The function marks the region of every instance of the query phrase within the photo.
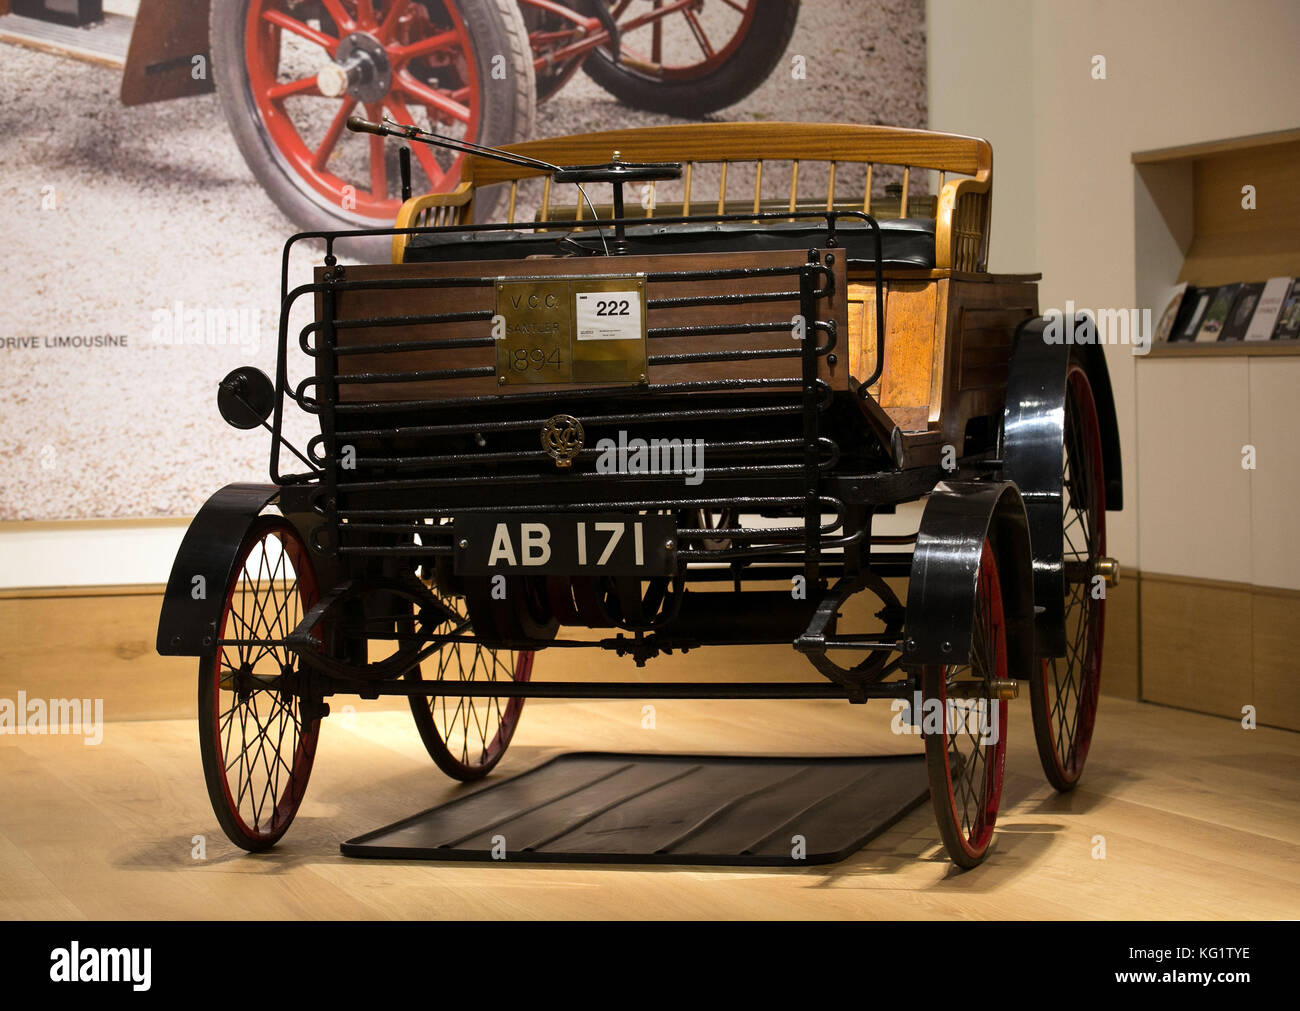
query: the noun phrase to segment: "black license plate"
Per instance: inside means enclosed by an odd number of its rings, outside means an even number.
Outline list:
[[[467,575],[517,574],[554,575],[605,574],[649,577],[673,575],[676,568],[676,522],[671,515],[587,514],[557,515],[462,515],[454,518],[455,573]]]

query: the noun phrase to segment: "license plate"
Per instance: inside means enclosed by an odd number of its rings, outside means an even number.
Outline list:
[[[528,280],[497,279],[494,329],[498,385],[504,386],[568,383],[639,383],[647,381],[645,276],[622,275],[613,277]]]
[[[630,575],[648,577],[672,575],[676,569],[676,522],[671,515],[583,514],[566,516],[548,515],[464,515],[454,518],[455,573],[467,575],[516,574],[543,574],[566,575],[593,574]]]

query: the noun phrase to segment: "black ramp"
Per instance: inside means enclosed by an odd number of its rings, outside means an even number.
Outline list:
[[[504,840],[507,862],[598,862],[797,866],[842,860],[925,800],[929,789],[923,755],[853,758],[803,758],[591,753],[563,754],[530,771],[343,843],[341,853],[352,857],[442,860],[493,860],[494,840]],[[794,856],[795,836],[803,837],[803,858]]]

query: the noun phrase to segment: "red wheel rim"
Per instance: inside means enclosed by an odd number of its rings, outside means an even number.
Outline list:
[[[355,112],[375,121],[386,116],[474,140],[477,136],[480,116],[479,82],[471,41],[454,3],[440,0],[439,25],[426,17],[427,8],[410,0],[322,0],[335,24],[317,28],[285,11],[284,0],[249,0],[243,48],[250,94],[269,141],[284,164],[333,213],[353,216],[362,222],[393,221],[400,206],[400,194],[391,183],[384,137],[349,135],[344,123]],[[345,37],[364,35],[382,49],[391,81],[381,98],[364,101],[349,92],[336,99],[321,95],[315,74],[330,61]],[[427,145],[413,144],[414,169],[424,175],[424,190],[445,191],[458,179],[462,155],[441,164]],[[439,90],[419,75],[431,66],[447,67],[455,85]],[[350,162],[350,170],[335,164],[341,160]]]
[[[272,526],[249,546],[227,591],[218,636],[243,642],[218,646],[213,691],[215,752],[222,764],[220,777],[227,807],[241,832],[252,842],[270,842],[279,837],[295,815],[310,776],[319,733],[318,719],[304,726],[299,696],[282,688],[284,677],[292,679],[293,657],[281,643],[320,596],[304,544],[287,524]],[[223,708],[223,693],[231,700],[228,708]]]
[[[696,3],[681,4],[679,0],[655,0],[654,8],[681,7],[661,17],[645,23],[645,13],[636,13],[634,17],[624,20],[624,15],[632,5],[632,0],[616,0],[611,6],[611,14],[628,35],[620,37],[620,53],[623,65],[660,81],[686,82],[705,77],[727,62],[741,45],[753,28],[758,0],[714,0],[710,4]]]
[[[1000,583],[991,544],[984,542],[979,569],[970,665],[945,668],[939,696],[943,712],[944,764],[947,798],[960,846],[970,859],[979,860],[991,842],[1003,787],[1005,765],[1007,702],[987,697],[987,704],[996,705],[998,714],[996,740],[983,741],[985,720],[979,716],[977,707],[957,713],[948,698],[948,686],[964,673],[977,680],[1005,679],[1007,675],[1007,654],[1005,620]]]
[[[1067,575],[1065,589],[1066,656],[1043,658],[1041,673],[1047,709],[1045,726],[1058,772],[1063,780],[1071,784],[1081,775],[1090,746],[1098,701],[1104,629],[1105,598],[1093,596],[1095,561],[1106,553],[1104,472],[1098,416],[1087,375],[1079,365],[1071,365],[1067,378],[1067,399],[1062,471],[1063,497],[1063,564]],[[1082,574],[1083,578],[1068,578],[1070,573]]]

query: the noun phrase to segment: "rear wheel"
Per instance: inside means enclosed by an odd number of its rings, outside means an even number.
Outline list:
[[[453,696],[411,696],[409,701],[418,731],[427,750],[441,771],[456,780],[471,781],[485,777],[502,758],[513,736],[525,700],[520,698]],[[435,680],[442,681],[528,681],[531,675],[534,652],[490,648],[477,644],[454,642],[446,644],[425,666],[436,667]],[[463,634],[471,631],[463,604],[456,599],[440,595],[440,599],[459,616]],[[408,677],[423,679],[421,667],[416,667]]]
[[[800,0],[706,0],[685,5],[661,18],[649,19],[645,4],[635,4],[630,0],[595,0],[608,3],[620,30],[620,60],[616,63],[608,49],[595,49],[582,65],[588,75],[621,102],[632,107],[671,115],[698,118],[736,103],[757,89],[777,66],[793,34]],[[665,6],[667,0],[654,0],[653,10]]]
[[[1006,751],[1007,703],[999,698],[993,682],[1007,678],[1006,626],[1001,588],[991,543],[986,539],[981,553],[973,618],[970,662],[965,665],[930,666],[922,671],[923,710],[922,719],[931,796],[940,833],[950,858],[960,867],[971,868],[984,861],[991,843],[1002,793]]]
[[[1067,373],[1062,468],[1063,538],[1063,569],[1065,585],[1065,656],[1044,658],[1037,676],[1030,681],[1031,707],[1040,760],[1048,779],[1059,792],[1072,790],[1081,776],[1090,747],[1098,703],[1103,641],[1105,600],[1098,563],[1106,551],[1104,475],[1099,422],[1088,376],[1080,365],[1072,362]]]
[[[304,719],[299,672],[284,640],[318,599],[318,587],[306,547],[294,529],[284,518],[268,516],[256,520],[242,542],[221,614],[216,653],[200,659],[198,705],[201,756],[209,798],[222,829],[235,844],[249,851],[267,850],[283,836],[297,813],[313,766],[319,730],[319,718]]]
[[[524,139],[531,133],[534,109],[533,74],[525,30],[514,0],[214,0],[211,22],[213,65],[220,101],[238,145],[255,176],[285,214],[302,228],[323,230],[391,226],[400,207],[397,143],[378,136],[353,134],[344,127],[350,114],[377,121],[385,116],[458,138],[496,146]],[[413,143],[413,192],[448,191],[458,180],[462,155]],[[392,240],[353,240],[352,250],[363,255],[384,255]]]

